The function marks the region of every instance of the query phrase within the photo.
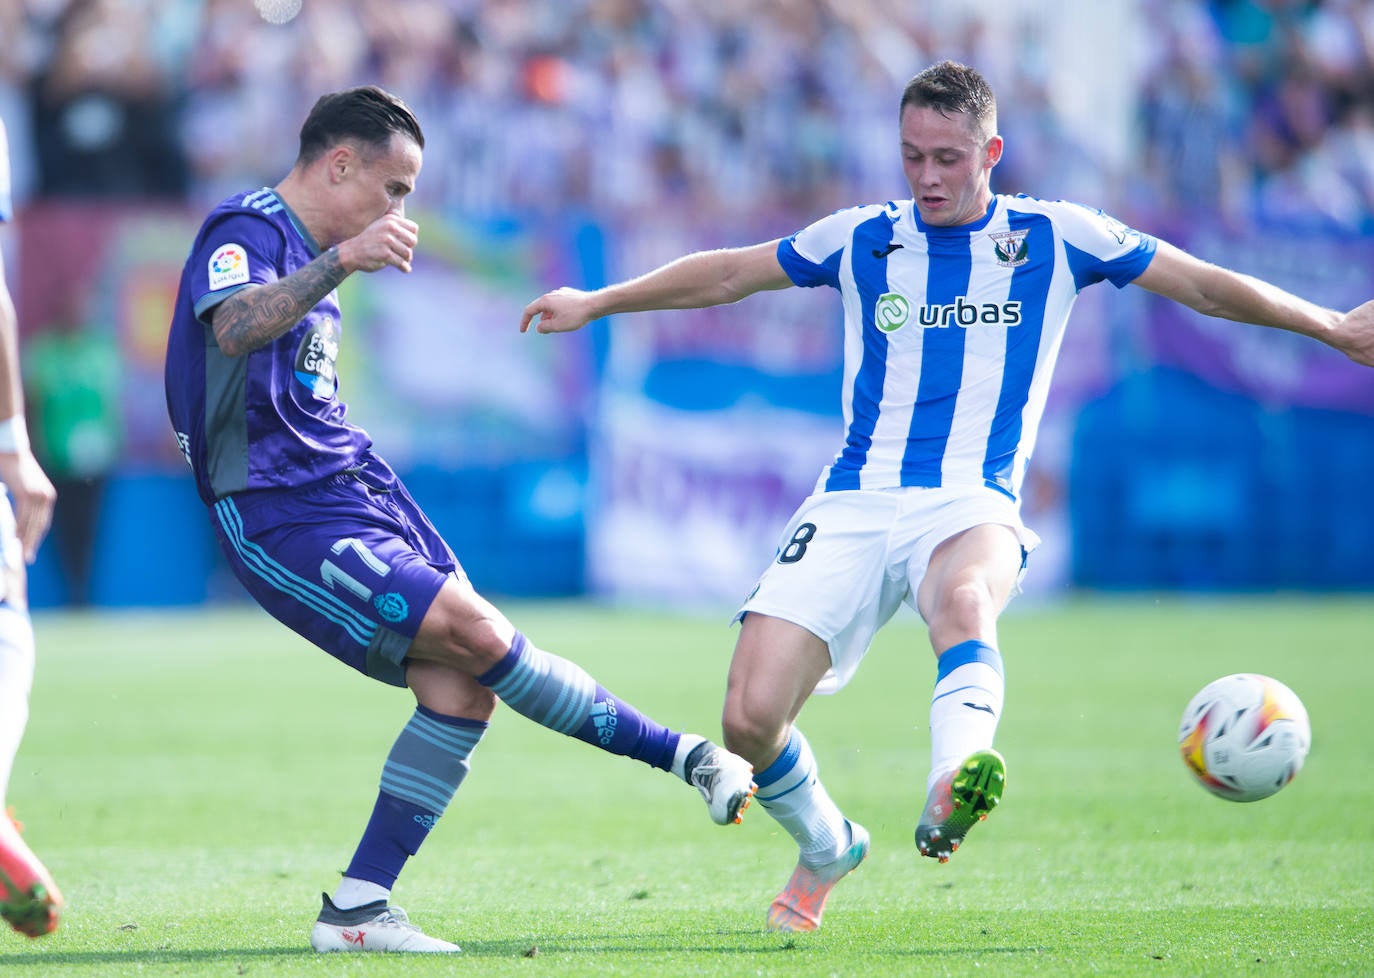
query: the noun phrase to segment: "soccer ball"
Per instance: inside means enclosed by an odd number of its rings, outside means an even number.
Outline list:
[[[1254,674],[1234,674],[1212,681],[1194,696],[1184,711],[1179,732],[1179,745],[1183,760],[1200,785],[1217,796],[1233,801],[1250,802],[1273,795],[1298,775],[1309,749],[1311,737],[1308,715],[1302,702],[1286,685],[1270,677]]]

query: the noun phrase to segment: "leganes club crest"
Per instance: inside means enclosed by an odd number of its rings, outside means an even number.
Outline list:
[[[1027,241],[1028,229],[1011,231],[989,234],[994,244],[994,250],[998,264],[1007,267],[1017,267],[1029,262]]]

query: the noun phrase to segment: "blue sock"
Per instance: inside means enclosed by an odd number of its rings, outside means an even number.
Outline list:
[[[408,858],[415,854],[450,802],[469,770],[469,757],[488,726],[486,722],[446,716],[419,706],[399,735],[383,767],[379,794],[367,827],[344,876],[366,880],[390,889]]]
[[[491,689],[516,712],[544,726],[617,755],[628,756],[669,772],[681,735],[662,726],[640,712],[632,705],[614,697],[575,663],[539,649],[517,631],[506,657],[476,680]]]

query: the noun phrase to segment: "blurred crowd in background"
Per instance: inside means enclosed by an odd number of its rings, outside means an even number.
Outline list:
[[[1163,209],[1216,212],[1230,222],[1297,221],[1360,231],[1374,230],[1374,4],[1361,0],[1125,0],[1110,4],[938,3],[878,0],[8,0],[0,6],[0,114],[10,127],[17,196],[155,195],[206,204],[247,186],[276,182],[293,160],[297,126],[318,94],[358,83],[377,83],[400,93],[419,111],[429,142],[419,199],[465,213],[585,209],[605,215],[651,207],[815,213],[903,193],[894,140],[897,98],[911,74],[947,56],[979,66],[997,90],[1009,152],[993,183],[997,190],[1092,201],[1129,218]],[[1092,109],[1084,89],[1123,92],[1118,113]],[[1065,22],[1105,6],[1110,18],[1065,34]]]
[[[187,604],[218,593],[215,558],[166,425],[161,386],[166,317],[187,242],[204,212],[229,194],[279,182],[295,160],[300,124],[320,94],[367,82],[390,88],[414,106],[427,136],[424,168],[408,210],[425,225],[426,259],[411,276],[354,277],[349,329],[366,340],[348,365],[348,399],[424,498],[475,578],[502,594],[601,593],[720,598],[744,593],[776,531],[832,446],[839,335],[806,296],[755,306],[749,331],[709,312],[638,319],[601,347],[523,343],[513,326],[525,301],[544,287],[622,277],[687,251],[785,235],[840,207],[907,196],[897,141],[899,95],[914,72],[947,57],[978,66],[995,88],[1006,151],[992,179],[995,191],[1081,201],[1216,260],[1342,309],[1368,299],[1374,262],[1374,0],[485,0],[0,0],[0,113],[9,131],[18,232],[17,275],[31,426],[40,457],[61,490],[53,537],[61,551],[62,582],[39,561],[32,578],[38,603]],[[1047,591],[1069,576],[1086,586],[1374,586],[1374,519],[1361,492],[1374,476],[1374,454],[1348,449],[1374,439],[1374,396],[1363,373],[1301,337],[1232,329],[1100,289],[1085,294],[1077,316],[1103,328],[1080,330],[1058,370],[1027,493],[1027,514],[1051,541],[1037,553],[1037,579]],[[749,436],[759,409],[788,413],[762,442]],[[138,530],[151,517],[168,529],[156,542]],[[538,580],[520,554],[541,552]],[[1119,482],[1143,458],[1147,476]],[[415,355],[460,348],[464,357]]]

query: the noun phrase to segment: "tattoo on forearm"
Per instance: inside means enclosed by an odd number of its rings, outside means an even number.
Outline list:
[[[252,351],[287,333],[324,297],[337,287],[346,276],[336,248],[330,248],[308,264],[273,284],[241,291],[221,305],[215,316],[215,334],[220,347],[233,355]]]

